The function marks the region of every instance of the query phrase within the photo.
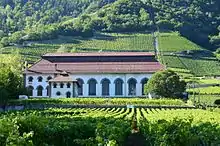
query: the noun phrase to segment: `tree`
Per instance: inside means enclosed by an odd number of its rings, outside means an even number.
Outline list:
[[[4,37],[5,35],[3,31],[1,29],[0,31],[0,39]]]
[[[8,100],[11,99],[15,99],[19,94],[23,92],[22,89],[21,68],[22,66],[18,63],[20,58],[20,56],[13,54],[14,55],[9,56],[11,55],[2,56],[0,59],[0,96],[0,105],[6,106]]]
[[[22,41],[22,37],[26,34],[22,33],[24,32],[18,31],[14,33],[9,37],[9,41],[12,43],[16,43],[21,44],[23,40]]]
[[[178,75],[175,72],[168,70],[164,71],[162,71],[155,73],[152,77],[148,82],[145,87],[145,93],[153,93],[159,96],[164,97],[175,98],[179,95],[186,90],[186,85],[185,81],[182,81]]]
[[[9,95],[7,90],[2,86],[0,84],[0,96],[1,94],[0,99],[0,106],[2,106],[5,111],[5,109],[6,105],[9,99]]]

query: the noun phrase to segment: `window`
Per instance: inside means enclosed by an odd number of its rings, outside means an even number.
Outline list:
[[[42,86],[38,86],[37,89],[37,96],[43,96],[43,87]]]
[[[33,96],[33,90],[34,90],[33,86],[29,86],[28,85],[27,90],[29,96]]]
[[[95,96],[96,94],[96,87],[97,81],[95,79],[91,79],[88,81],[89,89],[89,95],[91,95]]]
[[[42,82],[43,78],[41,76],[39,77],[38,78],[38,82]]]
[[[64,86],[64,84],[62,83],[60,83],[60,88],[63,88]]]
[[[71,86],[71,84],[69,83],[67,83],[67,88],[70,88]]]
[[[78,88],[78,95],[81,96],[83,95],[83,87],[84,81],[81,79],[77,79],[79,85]]]
[[[70,98],[71,97],[71,93],[69,92],[67,92],[66,95],[67,98]]]
[[[50,76],[48,76],[47,78],[47,82],[48,81],[53,78]]]
[[[123,95],[123,80],[119,78],[115,80],[115,95],[121,95],[119,96]]]
[[[53,83],[53,88],[57,88],[57,84],[55,83]]]
[[[56,91],[56,95],[59,96],[62,94],[58,91],[57,93]]]
[[[101,81],[102,87],[102,95],[105,96],[109,96],[110,92],[109,94],[109,88],[110,80],[108,79],[104,79]]]
[[[28,82],[33,82],[33,77],[31,75],[28,79]]]
[[[127,95],[136,95],[136,85],[137,81],[133,78],[132,78],[128,80],[128,84],[129,94]]]
[[[142,88],[142,95],[145,95],[144,90],[144,86],[147,84],[148,80],[149,79],[145,78],[141,80]]]

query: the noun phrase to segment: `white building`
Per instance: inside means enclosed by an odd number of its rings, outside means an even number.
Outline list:
[[[115,97],[144,96],[144,84],[146,84],[148,80],[155,72],[163,69],[163,67],[155,58],[154,53],[134,52],[122,52],[118,53],[114,52],[101,52],[99,53],[50,53],[43,56],[41,60],[37,62],[29,68],[24,72],[25,82],[25,86],[30,90],[30,96],[35,97],[50,97],[54,98],[67,97]]]

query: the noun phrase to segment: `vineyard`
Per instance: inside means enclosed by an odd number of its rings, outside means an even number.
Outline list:
[[[158,37],[159,38],[158,42],[159,42],[160,51],[163,52],[176,52],[190,50],[201,50],[202,48],[196,44],[183,37],[179,34],[175,32],[171,33],[160,33]]]
[[[195,92],[196,94],[209,95],[220,95],[220,87],[211,87],[213,86],[209,87],[200,88],[190,89],[186,91],[190,93],[191,93]]]
[[[44,54],[50,52],[55,52],[61,47],[68,48],[63,51],[68,52],[101,51],[99,50],[106,51],[154,51],[153,38],[152,34],[148,33],[97,33],[91,38],[72,37],[68,36],[59,36],[59,38],[52,40],[47,40],[35,42],[26,42],[22,45],[13,46],[9,47],[1,48],[0,51],[3,53],[8,53],[16,51],[20,53],[25,56],[32,56],[39,57]],[[186,39],[180,36],[176,33],[160,33],[159,40],[159,44],[163,52],[190,50],[200,50],[199,46],[198,46]]]
[[[16,145],[75,145],[79,146],[88,145],[106,145],[108,144],[112,146],[123,145],[131,132],[131,124],[136,118],[141,135],[145,137],[145,145],[165,145],[169,146],[184,145],[218,145],[220,142],[220,131],[219,123],[220,113],[217,111],[209,111],[197,109],[164,109],[156,108],[158,109],[142,108],[73,108],[69,109],[55,108],[50,108],[43,110],[27,110],[19,112],[9,112],[0,114],[0,131],[1,135],[0,144],[5,145],[9,143]]]
[[[25,60],[32,63],[40,59],[40,56],[47,53],[58,52],[86,52],[125,51],[142,51],[146,52],[150,51],[154,51],[153,40],[153,35],[149,33],[96,33],[93,38],[88,38],[65,36],[60,36],[56,39],[52,40],[48,40],[33,42],[25,42],[25,44],[21,45],[5,47],[6,48],[0,48],[0,53],[9,54],[13,52],[17,52],[21,54]],[[200,51],[204,49],[192,42],[181,36],[177,33],[173,32],[174,33],[160,33],[158,36],[158,42],[160,51],[162,55],[160,61],[165,65],[170,68],[177,68],[189,70],[191,74],[198,76],[211,76],[220,74],[220,66],[218,60],[211,53],[210,56],[202,57],[198,56],[201,54],[195,54],[190,57],[182,57],[177,55],[173,55],[173,53],[185,51]]]
[[[215,101],[220,99],[220,95],[214,95],[208,94],[210,95],[206,94],[208,95],[202,95],[200,94],[198,95],[199,94],[195,95],[195,101],[198,103],[205,105],[216,105],[214,103]],[[194,96],[192,94],[190,97],[191,102],[192,101],[194,100]]]
[[[190,58],[176,56],[170,55],[165,55],[161,57],[163,58],[162,59],[163,63],[164,64],[168,67],[174,68],[185,69],[189,70],[190,72],[191,73],[197,76],[210,76],[219,75],[220,73],[220,64],[218,60],[210,58],[211,59]]]
[[[9,104],[14,105],[24,105],[41,104],[45,104],[43,105],[50,104],[57,105],[61,104],[75,105],[117,105],[115,106],[122,105],[137,105],[141,106],[142,105],[161,106],[165,105],[166,106],[170,106],[174,105],[179,106],[183,106],[187,104],[181,100],[177,99],[150,99],[142,98],[144,99],[136,98],[116,98],[118,97],[112,98],[86,98],[80,97],[82,98],[62,98],[58,99],[46,98],[36,98],[24,100],[11,100],[9,103]]]
[[[7,53],[18,52],[23,55],[24,58],[29,61],[35,61],[39,59],[41,55],[46,54],[44,53],[61,52],[75,52],[108,51],[152,51],[154,50],[153,43],[153,39],[151,34],[146,34],[136,33],[132,34],[108,33],[98,33],[92,38],[71,37],[65,36],[61,36],[60,35],[58,39],[51,40],[47,40],[35,42],[26,42],[25,45],[12,46],[3,48],[0,49],[1,54],[2,53]]]

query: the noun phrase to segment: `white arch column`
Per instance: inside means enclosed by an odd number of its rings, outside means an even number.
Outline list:
[[[122,96],[126,97],[126,84],[127,84],[125,80],[122,85],[122,93],[123,91]]]
[[[116,96],[115,93],[115,84],[112,80],[109,87],[109,90],[110,96]]]
[[[44,88],[42,92],[42,96],[45,97],[47,97],[47,89]]]
[[[33,97],[37,97],[37,90],[35,88],[33,91]]]
[[[73,83],[73,90],[74,88],[73,92],[75,92],[71,95],[74,95],[75,93],[75,97],[78,97],[78,90],[77,83]]]
[[[96,89],[96,96],[101,97],[102,95],[102,85],[99,80],[98,82],[97,80]]]
[[[139,82],[137,82],[136,87],[136,96],[142,96],[142,84]]]
[[[89,85],[86,81],[83,85],[82,83],[83,87],[83,95],[81,96],[87,97],[88,95],[88,91],[89,93],[88,88]]]
[[[126,97],[130,96],[128,95],[129,91],[129,86],[127,81],[125,82],[124,83],[124,87],[123,85],[124,89],[124,93],[125,97]]]

